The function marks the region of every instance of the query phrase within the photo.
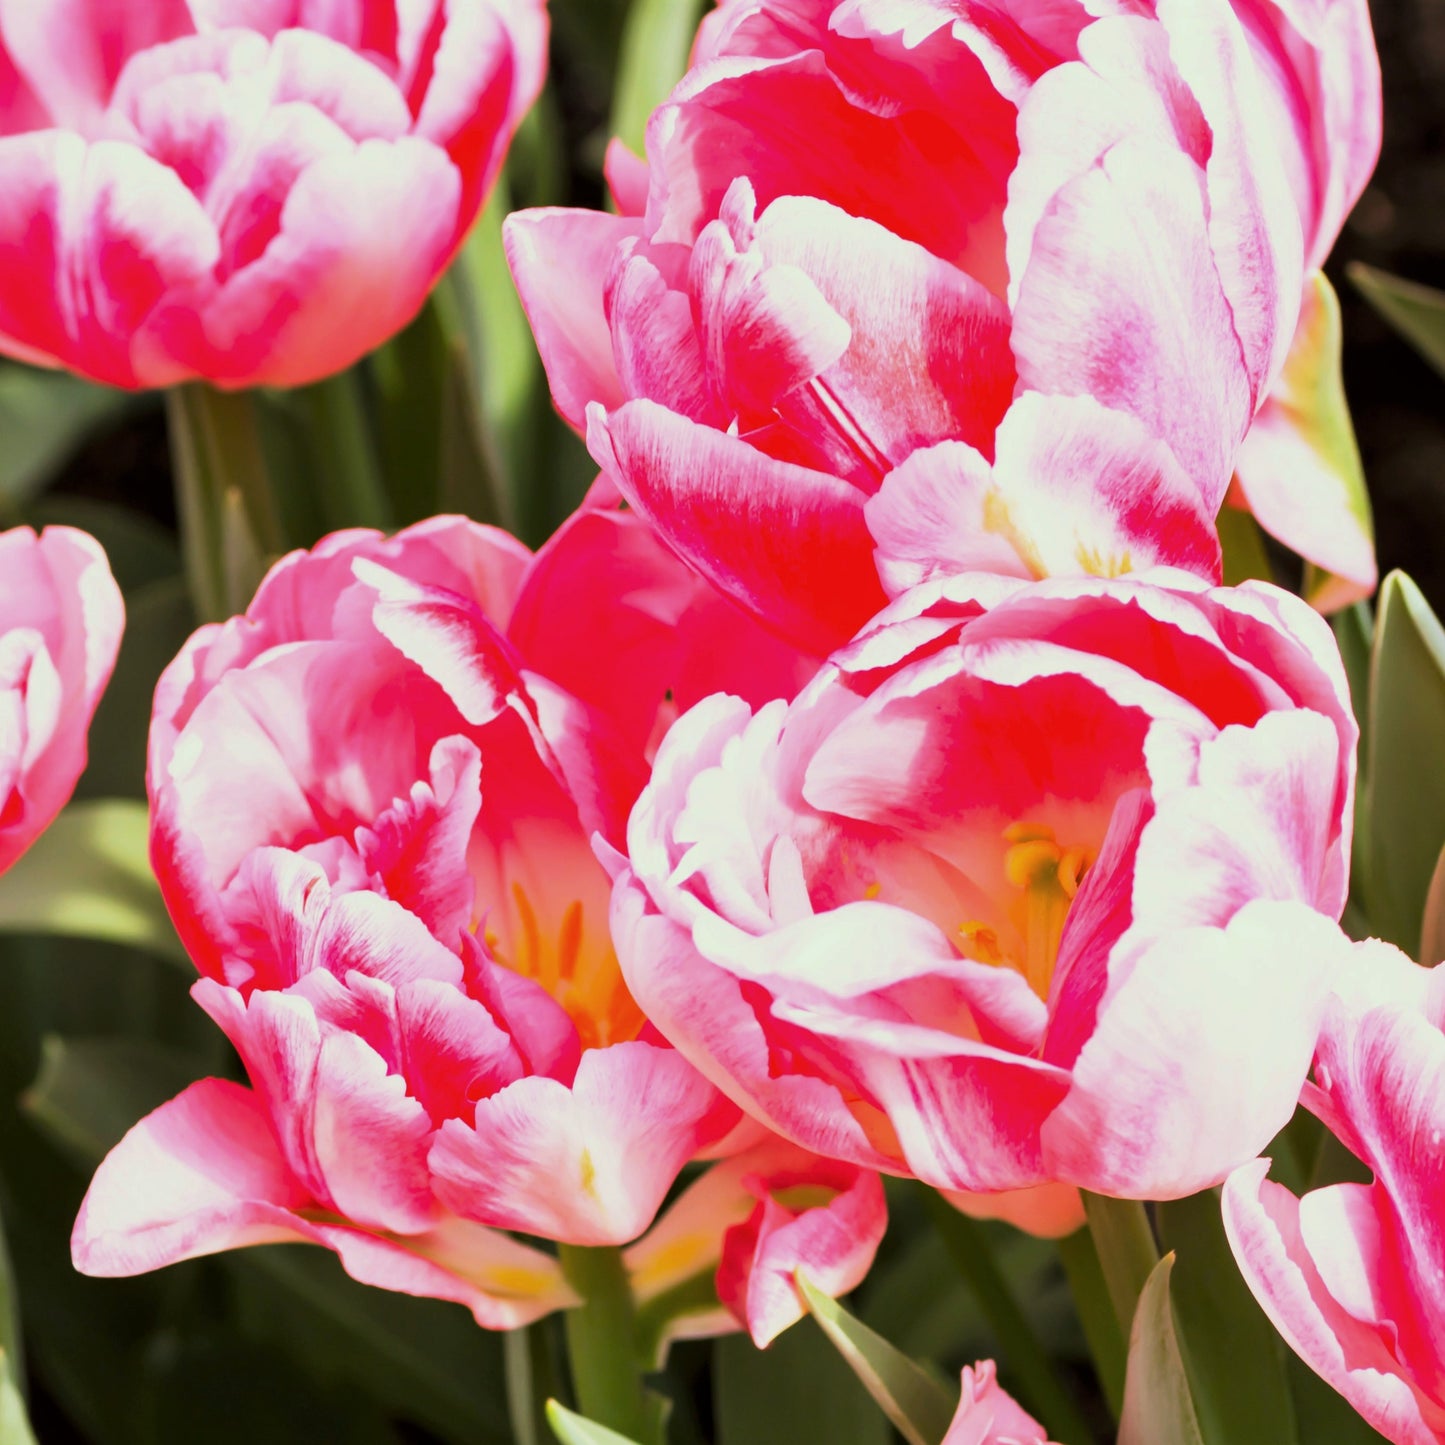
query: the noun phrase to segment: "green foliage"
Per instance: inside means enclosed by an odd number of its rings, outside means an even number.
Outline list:
[[[1123,1411],[1117,1445],[1205,1445],[1179,1347],[1170,1300],[1170,1277],[1175,1262],[1172,1254],[1161,1259],[1150,1274],[1140,1294],[1131,1332]]]
[[[1445,294],[1432,288],[1394,276],[1372,267],[1356,263],[1349,268],[1350,278],[1372,305],[1418,352],[1435,370],[1445,376]]]

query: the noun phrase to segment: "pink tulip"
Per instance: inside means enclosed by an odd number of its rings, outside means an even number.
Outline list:
[[[819,651],[847,638],[890,595],[935,574],[981,568],[1020,576],[1112,574],[1168,562],[1217,581],[1220,554],[1213,524],[1250,424],[1283,374],[1313,275],[1370,172],[1379,143],[1379,79],[1365,0],[1007,0],[728,0],[703,23],[693,68],[649,123],[646,164],[614,147],[608,170],[622,215],[540,209],[510,219],[507,250],[563,416],[586,432],[595,458],[688,561],[786,634]],[[1325,339],[1307,316],[1288,397],[1269,420],[1301,432],[1289,482],[1256,465],[1244,486],[1270,488],[1266,520],[1322,564],[1374,568],[1367,537],[1329,475],[1333,454],[1299,380]]]
[[[68,801],[86,764],[88,729],[116,660],[124,624],[124,606],[101,547],[84,532],[57,525],[38,535],[26,526],[0,533],[0,872],[8,868],[29,847]]]
[[[628,859],[614,859],[613,936],[632,995],[663,1034],[752,1115],[808,1150],[955,1190],[992,1193],[1054,1182],[1125,1197],[1164,1198],[1194,1193],[1254,1156],[1291,1115],[1312,1051],[1328,978],[1315,957],[1346,900],[1355,731],[1338,654],[1326,625],[1298,599],[1264,585],[1212,590],[1186,576],[1031,583],[972,574],[910,591],[834,657],[796,701],[757,710],[721,695],[696,707],[669,732],[628,826]]]
[[[1445,1440],[1445,1160],[1440,1145],[1445,1132],[1445,965],[1424,971],[1389,946],[1374,942],[1355,946],[1353,989],[1330,1005],[1303,1101],[1374,1174],[1371,1184],[1344,1183],[1314,1190],[1299,1198],[1267,1179],[1268,1159],[1243,1166],[1231,1176],[1224,1189],[1224,1223],[1240,1269],[1262,1306],[1290,1346],[1381,1434],[1398,1445],[1438,1445]]]
[[[275,566],[244,617],[198,631],[158,685],[149,763],[153,863],[175,923],[203,977],[192,992],[238,1048],[253,1088],[206,1080],[140,1123],[101,1167],[75,1231],[75,1260],[88,1273],[128,1273],[261,1238],[300,1237],[332,1246],[358,1279],[464,1301],[485,1325],[507,1326],[555,1307],[564,1296],[551,1258],[525,1252],[500,1229],[576,1244],[621,1244],[644,1231],[684,1163],[727,1142],[739,1112],[648,1027],[622,979],[608,933],[609,878],[593,854],[593,836],[617,841],[645,776],[644,744],[662,729],[671,703],[706,682],[699,659],[685,657],[672,624],[732,606],[691,577],[630,512],[584,512],[536,559],[506,534],[459,519],[437,518],[387,540],[372,532],[343,532]],[[745,619],[733,639],[718,628],[717,672],[774,696],[746,660],[756,626]]]
[[[1043,1427],[1034,1420],[998,1385],[994,1362],[986,1361],[963,1370],[961,1397],[957,1412],[942,1445],[1049,1445]]]
[[[798,1271],[831,1297],[848,1293],[865,1278],[887,1227],[886,1203],[878,1174],[836,1161],[825,1160],[775,1138],[713,1165],[670,1206],[648,1233],[625,1252],[634,1293],[644,1317],[649,1303],[701,1278],[712,1278],[717,1298],[670,1320],[667,1339],[711,1337],[743,1327],[761,1349],[803,1317],[807,1309],[794,1281]]]
[[[154,0],[117,4],[86,0],[4,0],[0,5],[0,256],[0,350],[26,361],[62,366],[118,387],[164,386],[198,377],[225,387],[303,384],[344,368],[398,330],[414,315],[470,228],[501,165],[508,142],[543,82],[547,29],[544,0],[340,0]]]

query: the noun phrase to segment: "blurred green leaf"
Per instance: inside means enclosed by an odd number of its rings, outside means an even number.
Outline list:
[[[939,1445],[947,1432],[957,1405],[930,1374],[846,1311],[836,1300],[830,1298],[799,1273],[796,1278],[797,1285],[815,1319],[887,1417],[912,1445]]]
[[[1428,887],[1423,915],[1419,953],[1419,961],[1429,967],[1445,959],[1445,848],[1442,848]]]
[[[158,581],[179,574],[181,563],[175,540],[165,528],[150,518],[127,507],[68,495],[47,495],[24,509],[24,520],[36,528],[57,524],[80,528],[94,536],[105,549],[110,567],[123,593],[128,595]]]
[[[586,1419],[568,1410],[555,1400],[550,1400],[547,1406],[547,1419],[558,1441],[563,1445],[637,1445],[634,1441],[608,1428]]]
[[[622,37],[611,119],[611,131],[637,155],[643,154],[647,120],[685,72],[704,5],[702,0],[631,0]]]
[[[806,1318],[777,1338],[766,1350],[758,1350],[745,1333],[722,1338],[714,1347],[714,1403],[718,1445],[795,1445],[807,1441],[826,1441],[830,1445],[888,1445],[890,1429],[849,1367],[812,1318]]]
[[[321,503],[328,531],[350,527],[391,528],[395,522],[381,471],[360,369],[352,369],[291,393],[293,402],[305,419],[311,457],[310,483]]]
[[[1418,955],[1425,902],[1438,857],[1445,842],[1445,633],[1414,582],[1398,570],[1386,578],[1380,593],[1371,676],[1364,846],[1368,851],[1368,914],[1376,930],[1414,956]]]
[[[22,1099],[22,1111],[85,1167],[96,1164],[135,1123],[195,1081],[201,1072],[196,1062],[146,1038],[65,1039],[52,1035],[43,1039],[40,1074]]]
[[[18,1387],[10,1355],[0,1355],[0,1445],[36,1445],[36,1440],[30,1425],[23,1398]]]
[[[101,425],[116,418],[137,400],[131,394],[85,382],[64,372],[40,370],[8,362],[0,367],[0,515],[8,514],[37,494],[90,434]]]
[[[1403,336],[1435,370],[1445,376],[1445,293],[1395,276],[1357,262],[1350,265],[1348,271],[1350,278],[1379,314]]]
[[[184,963],[186,956],[165,909],[148,860],[148,815],[145,805],[134,800],[112,800],[72,803],[0,880],[0,930],[59,934],[99,939],[142,947]]]
[[[1260,526],[1250,512],[1226,504],[1219,512],[1216,523],[1223,554],[1223,579],[1226,585],[1236,586],[1250,579],[1273,581],[1274,577]]]
[[[1285,1366],[1285,1347],[1238,1272],[1224,1231],[1217,1189],[1156,1206],[1156,1216],[1163,1246],[1177,1255],[1171,1285],[1178,1340],[1205,1445],[1295,1445],[1299,1440]]]
[[[1131,1330],[1124,1403],[1117,1445],[1205,1445],[1179,1347],[1170,1300],[1170,1276],[1175,1261],[1172,1253],[1159,1261],[1141,1291]],[[1243,1440],[1232,1440],[1229,1445],[1243,1445]]]
[[[395,1413],[423,1425],[458,1445],[509,1445],[510,1439],[501,1338],[479,1328],[469,1312],[459,1305],[371,1288],[349,1278],[331,1252],[307,1245],[271,1245],[228,1254],[223,1260],[236,1290],[243,1332],[284,1352],[317,1379],[335,1381],[363,1391]]]

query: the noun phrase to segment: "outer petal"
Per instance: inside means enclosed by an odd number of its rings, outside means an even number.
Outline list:
[[[405,138],[395,143],[367,139],[352,152],[317,163],[304,172],[286,198],[278,234],[258,260],[234,274],[219,290],[172,291],[138,342],[142,361],[158,367],[168,355],[225,386],[300,385],[345,368],[413,318],[455,247],[461,194],[460,175],[446,154],[423,140]]]
[[[1086,1220],[1080,1191],[1071,1184],[1047,1183],[1021,1190],[998,1193],[970,1193],[959,1191],[944,1191],[944,1198],[963,1214],[975,1219],[1000,1219],[1038,1238],[1061,1239],[1084,1227]]]
[[[1351,1316],[1333,1300],[1314,1265],[1300,1231],[1299,1202],[1282,1187],[1267,1181],[1268,1159],[1242,1166],[1226,1182],[1223,1198],[1225,1228],[1236,1259],[1253,1293],[1293,1350],[1353,1405],[1370,1424],[1398,1445],[1436,1445],[1445,1435],[1445,1407],[1422,1396],[1400,1374],[1385,1338]]]
[[[821,653],[850,635],[883,604],[863,515],[863,494],[837,478],[767,457],[737,438],[690,422],[646,401],[635,401],[606,417],[598,407],[589,416],[589,445],[600,465],[610,472],[631,502],[690,564],[798,646]]]
[[[101,1165],[82,1204],[71,1242],[76,1269],[103,1277],[137,1274],[177,1261],[246,1245],[294,1240],[325,1244],[337,1251],[349,1273],[365,1283],[466,1304],[486,1328],[514,1328],[573,1301],[554,1261],[499,1234],[457,1222],[402,1242],[319,1221],[308,1195],[286,1168],[262,1107],[251,1092],[227,1081],[207,1078],[137,1123]]]
[[[558,209],[519,211],[508,218],[503,229],[507,259],[544,362],[555,405],[567,421],[579,430],[584,429],[587,405],[595,401],[611,411],[625,399],[617,377],[604,302],[606,282],[616,254],[625,240],[644,233],[640,220],[580,210]]]
[[[1073,1065],[1071,1090],[1043,1127],[1042,1142],[1047,1172],[1099,1193],[1129,1197],[1178,1198],[1218,1183],[1230,1170],[1257,1154],[1290,1118],[1304,1082],[1336,963],[1347,951],[1347,942],[1330,921],[1300,905],[1252,903],[1223,930],[1179,930],[1135,959],[1111,957],[1109,990],[1099,1007],[1097,1025]]]
[[[996,464],[991,469],[965,444],[953,442],[916,452],[888,477],[865,511],[876,542],[879,573],[892,595],[933,577],[974,569],[1031,577],[1089,574],[1110,577],[1159,565],[1182,568],[1213,582],[1219,580],[1220,552],[1212,514],[1165,445],[1153,439],[1133,416],[1107,410],[1091,397],[1050,397],[1030,392],[1016,400],[998,431]]]
[[[443,1127],[429,1159],[438,1195],[457,1215],[574,1244],[622,1244],[645,1230],[684,1163],[731,1127],[737,1116],[681,1056],[669,1048],[638,1042],[585,1051],[570,1090],[551,1078],[525,1078],[478,1105],[472,1130],[454,1120]]]

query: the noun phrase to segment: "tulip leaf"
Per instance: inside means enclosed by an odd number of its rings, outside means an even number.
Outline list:
[[[0,1445],[36,1445],[36,1439],[29,1421],[24,1400],[20,1392],[9,1354],[0,1353]]]
[[[75,1040],[49,1035],[42,1042],[40,1074],[21,1100],[22,1111],[85,1167],[93,1167],[137,1121],[192,1083],[201,1073],[192,1061],[150,1040],[132,1037]]]
[[[1429,967],[1445,959],[1445,848],[1441,850],[1427,892],[1422,925],[1419,961]]]
[[[1354,263],[1348,269],[1349,277],[1378,313],[1400,333],[1435,370],[1445,376],[1445,293],[1359,263]]]
[[[1205,1445],[1236,1445],[1249,1440],[1269,1441],[1271,1445],[1296,1445],[1299,1440],[1282,1343],[1236,1268],[1224,1229],[1217,1189],[1189,1197],[1156,1205],[1156,1217],[1164,1248],[1176,1251],[1177,1260],[1170,1282],[1179,1343]]]
[[[1230,587],[1252,579],[1274,581],[1274,576],[1259,523],[1249,512],[1226,504],[1219,512],[1216,523],[1223,556],[1223,582]]]
[[[6,513],[38,494],[90,434],[137,403],[130,393],[89,383],[63,372],[40,370],[8,362],[0,367],[0,496]]]
[[[1430,885],[1445,838],[1445,767],[1440,766],[1442,741],[1445,737],[1445,631],[1415,584],[1400,571],[1387,576],[1380,593],[1371,676],[1365,806],[1369,918],[1381,935],[1418,957],[1422,920]]]
[[[1154,1269],[1141,1291],[1131,1330],[1124,1402],[1117,1445],[1205,1445],[1179,1346],[1170,1298],[1170,1279],[1175,1257],[1168,1253]]]
[[[913,1445],[939,1445],[947,1433],[957,1405],[930,1374],[850,1314],[839,1303],[816,1288],[801,1273],[796,1276],[797,1285],[815,1319],[894,1426]]]
[[[612,113],[612,133],[637,154],[643,153],[647,121],[686,70],[694,36],[704,7],[700,0],[632,0],[622,37]]]
[[[634,1441],[606,1427],[586,1419],[565,1408],[554,1399],[547,1403],[547,1419],[560,1445],[637,1445]]]
[[[765,1351],[757,1349],[745,1333],[719,1338],[712,1351],[717,1445],[796,1445],[800,1441],[827,1441],[829,1445],[886,1445],[893,1437],[886,1419],[875,1407],[852,1370],[812,1318],[805,1318],[772,1342]]]
[[[77,936],[140,947],[184,964],[188,961],[169,919],[148,860],[148,817],[145,803],[129,798],[72,803],[0,880],[0,930]]]

